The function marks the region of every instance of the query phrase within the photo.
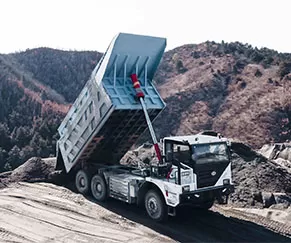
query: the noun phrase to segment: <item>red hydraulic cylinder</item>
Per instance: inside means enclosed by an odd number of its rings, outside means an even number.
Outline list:
[[[147,124],[153,141],[155,150],[160,164],[161,162],[162,164],[162,158],[160,148],[159,148],[157,140],[153,127],[147,111],[145,102],[144,101],[144,94],[141,88],[136,74],[133,74],[130,76],[133,84],[133,86],[136,92],[136,96],[139,98],[142,108],[144,112]]]

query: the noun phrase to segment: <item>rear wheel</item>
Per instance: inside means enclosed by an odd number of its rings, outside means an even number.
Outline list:
[[[90,181],[91,177],[89,173],[83,170],[79,170],[76,175],[75,180],[75,185],[79,193],[80,193],[84,195],[88,194],[90,191]]]
[[[106,200],[108,196],[106,183],[104,179],[105,178],[98,174],[97,174],[95,175],[94,175],[91,181],[91,191],[94,198],[98,201],[104,201]]]
[[[148,216],[152,219],[159,222],[162,221],[166,220],[167,216],[166,204],[165,204],[164,200],[160,194],[155,190],[150,190],[146,193],[145,198],[145,206]]]

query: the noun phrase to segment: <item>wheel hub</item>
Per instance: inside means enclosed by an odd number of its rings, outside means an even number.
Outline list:
[[[151,214],[153,214],[157,213],[158,209],[158,207],[157,202],[155,198],[150,198],[148,201],[148,207]]]
[[[101,192],[102,190],[101,184],[99,184],[101,183],[97,184],[96,188],[98,192]]]
[[[85,185],[85,180],[86,179],[82,178],[80,180],[80,184],[83,188]]]

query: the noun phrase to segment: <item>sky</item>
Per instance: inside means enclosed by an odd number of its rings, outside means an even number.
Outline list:
[[[196,44],[207,41],[226,42],[237,41],[250,44],[254,47],[267,47],[282,52],[291,52],[291,17],[290,13],[291,1],[286,0],[178,0],[80,0],[0,0],[0,53],[16,52],[38,47],[48,47],[66,50],[91,50],[104,52],[114,36],[120,32],[156,36],[167,38],[167,50],[186,44]]]

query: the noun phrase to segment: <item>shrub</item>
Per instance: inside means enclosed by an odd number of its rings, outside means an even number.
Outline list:
[[[291,72],[291,62],[282,62],[279,67],[278,74],[279,75],[281,79],[286,75]]]
[[[187,68],[184,67],[182,60],[179,59],[176,64],[177,71],[180,73],[183,73],[187,71]]]
[[[257,69],[255,73],[256,78],[257,77],[261,77],[262,75],[261,71],[258,69]]]

